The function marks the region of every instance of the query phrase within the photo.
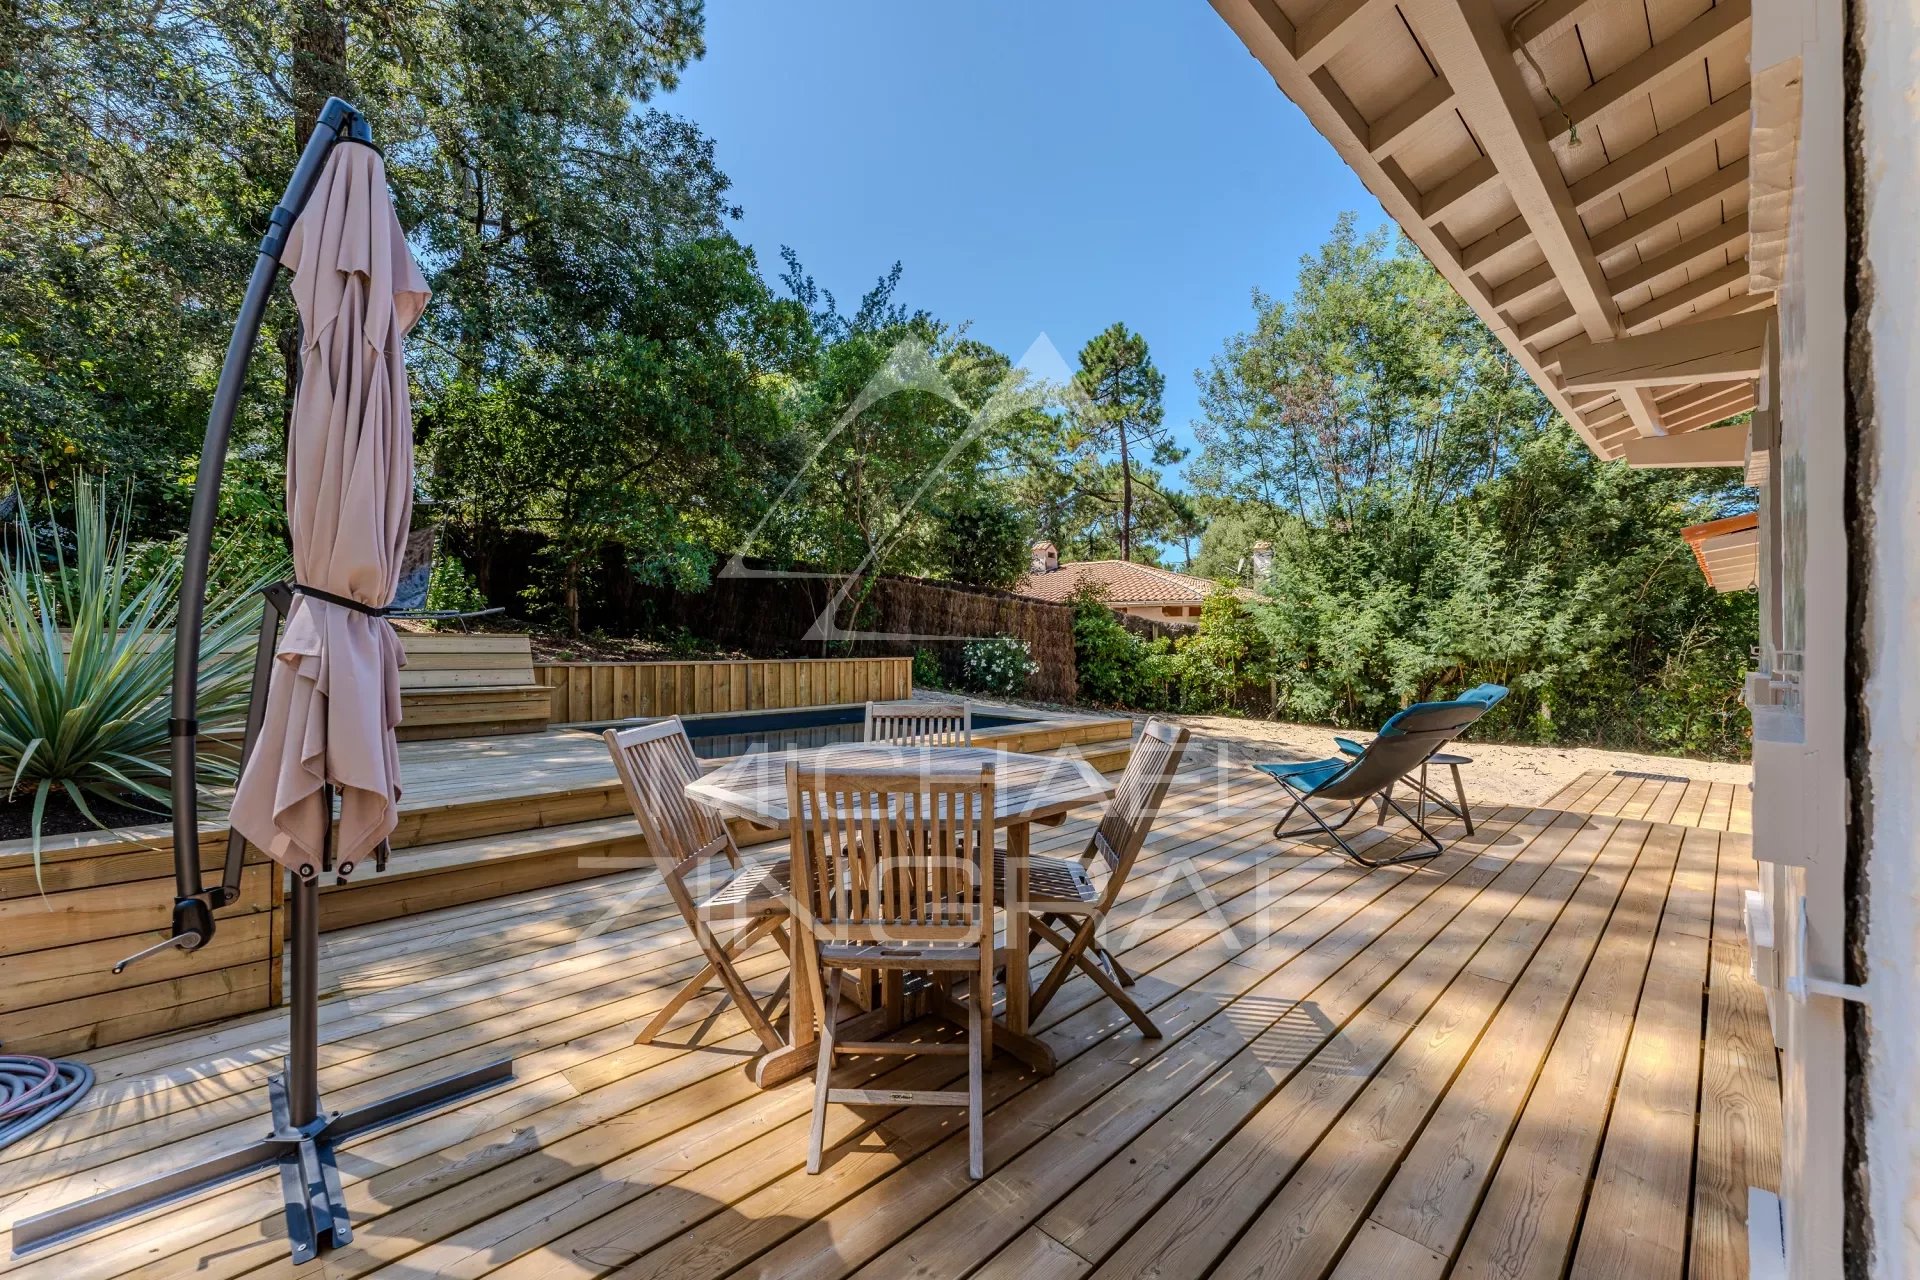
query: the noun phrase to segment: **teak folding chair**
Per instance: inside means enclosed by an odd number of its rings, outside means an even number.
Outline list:
[[[795,921],[810,943],[814,962],[805,976],[823,1016],[806,1171],[819,1172],[828,1103],[964,1106],[969,1117],[969,1176],[984,1177],[984,1069],[991,1052],[994,950],[992,904],[985,890],[994,840],[994,783],[991,765],[962,772],[925,771],[910,773],[804,771],[789,763],[787,776],[793,857],[800,868]],[[842,973],[849,970],[881,970],[967,976],[967,1034],[964,1043],[836,1040]],[[831,1078],[836,1054],[964,1054],[968,1060],[968,1089],[898,1091],[833,1088]]]
[[[1177,725],[1152,719],[1134,749],[1113,800],[1078,860],[1029,856],[1030,934],[1051,944],[1060,955],[1029,1001],[1030,1016],[1038,1014],[1076,969],[1085,973],[1121,1008],[1147,1038],[1159,1038],[1159,1029],[1126,991],[1134,981],[1100,940],[1104,925],[1130,875],[1180,763],[1190,732]],[[996,862],[996,897],[1004,906],[1006,878],[1003,859]],[[1096,857],[1106,865],[1105,886],[1096,888],[1090,875]]]
[[[904,701],[866,704],[863,740],[870,743],[882,742],[916,746],[972,746],[971,705],[965,702]]]
[[[1330,836],[1348,857],[1369,868],[1431,858],[1442,851],[1442,843],[1392,795],[1396,784],[1415,775],[1432,756],[1483,715],[1491,704],[1476,697],[1440,702],[1417,703],[1394,715],[1356,757],[1338,756],[1312,762],[1259,764],[1253,767],[1274,779],[1287,793],[1292,803],[1273,828],[1276,839],[1323,834]],[[1368,859],[1338,834],[1370,799],[1379,805],[1378,826],[1389,807],[1408,821],[1429,845],[1392,858]],[[1351,808],[1335,822],[1329,824],[1311,806],[1317,800],[1348,802]],[[1314,826],[1289,830],[1284,826],[1296,811],[1304,811]]]
[[[771,936],[785,953],[791,954],[785,926],[790,914],[789,860],[744,862],[724,820],[687,798],[684,787],[702,773],[680,718],[672,717],[642,727],[606,730],[603,735],[633,811],[667,890],[706,959],[703,968],[659,1011],[636,1038],[635,1044],[650,1043],[682,1007],[716,979],[766,1048],[773,1051],[785,1043],[767,1014],[783,995],[777,990],[763,1009],[735,970],[736,960],[763,937]],[[730,931],[722,938],[716,927]]]

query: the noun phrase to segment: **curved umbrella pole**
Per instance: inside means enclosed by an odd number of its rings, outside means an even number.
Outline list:
[[[279,1166],[292,1262],[303,1263],[353,1238],[333,1148],[342,1140],[438,1107],[513,1079],[513,1061],[501,1059],[345,1112],[328,1113],[320,1107],[318,1080],[318,876],[295,877],[288,899],[288,1052],[283,1071],[268,1081],[274,1129],[259,1141],[143,1181],[14,1222],[14,1254],[27,1254],[184,1200],[242,1176]],[[198,668],[208,570],[224,464],[245,373],[291,230],[335,146],[343,142],[372,145],[371,130],[358,110],[340,98],[327,100],[263,237],[216,388],[199,464],[180,584],[169,726],[176,891],[171,937],[120,962],[114,973],[164,949],[198,950],[214,937],[215,910],[238,900],[246,840],[236,831],[230,832],[220,883],[207,886],[200,867],[196,781]],[[267,587],[240,763],[243,768],[261,730],[273,656],[293,588],[284,583]],[[322,789],[327,813],[333,812],[333,787]]]

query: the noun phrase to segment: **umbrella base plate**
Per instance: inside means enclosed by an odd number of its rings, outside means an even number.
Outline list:
[[[347,1244],[353,1236],[333,1149],[339,1143],[496,1087],[513,1079],[513,1060],[504,1058],[340,1113],[317,1112],[314,1121],[301,1127],[292,1123],[285,1076],[273,1076],[269,1086],[275,1131],[256,1142],[118,1190],[108,1191],[13,1223],[13,1251],[16,1258],[189,1199],[241,1177],[278,1165],[292,1262],[311,1262],[322,1250]]]

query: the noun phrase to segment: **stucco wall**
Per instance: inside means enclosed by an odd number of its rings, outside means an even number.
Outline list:
[[[1920,7],[1911,0],[1863,0],[1857,39],[1865,54],[1858,86],[1860,195],[1865,237],[1866,343],[1863,414],[1872,458],[1867,632],[1870,660],[1865,687],[1871,813],[1866,871],[1869,914],[1865,945],[1870,1007],[1867,1024],[1867,1199],[1872,1240],[1872,1275],[1890,1277],[1920,1276],[1920,1009],[1913,990],[1920,973],[1920,438],[1920,359],[1920,99]]]

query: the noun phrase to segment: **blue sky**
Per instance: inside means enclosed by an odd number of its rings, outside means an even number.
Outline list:
[[[1193,379],[1228,336],[1251,325],[1250,289],[1286,292],[1300,256],[1322,241],[1340,211],[1354,208],[1369,227],[1385,220],[1376,202],[1203,1],[975,0],[943,5],[857,0],[802,4],[753,0],[709,0],[706,56],[657,105],[695,119],[713,139],[744,216],[736,228],[774,279],[786,243],[846,310],[896,258],[905,265],[900,299],[950,322],[972,321],[972,333],[1017,359],[1045,332],[1070,366],[1083,342],[1118,318],[1144,334],[1167,381],[1167,420],[1187,445],[1200,407]]]

